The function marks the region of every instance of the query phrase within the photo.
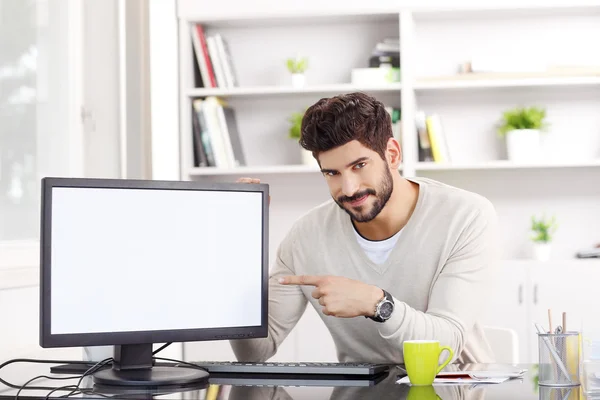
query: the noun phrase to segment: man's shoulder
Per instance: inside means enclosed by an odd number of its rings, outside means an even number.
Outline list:
[[[491,215],[495,214],[495,208],[489,199],[480,194],[441,182],[432,179],[419,177],[414,179],[426,192],[426,197],[425,202],[428,207],[444,210],[451,210],[455,212],[460,212],[469,213],[477,212],[478,214]]]

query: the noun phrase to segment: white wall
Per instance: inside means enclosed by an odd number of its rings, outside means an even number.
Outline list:
[[[151,89],[150,94],[152,145],[152,179],[180,179],[179,156],[179,139],[178,135],[179,123],[179,92],[178,88],[179,80],[178,49],[176,45],[178,32],[175,1],[149,0],[150,81]]]

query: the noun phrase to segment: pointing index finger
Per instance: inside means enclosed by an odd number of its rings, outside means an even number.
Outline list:
[[[300,275],[295,276],[287,276],[279,279],[280,284],[292,285],[305,285],[318,286],[322,278],[318,276]]]

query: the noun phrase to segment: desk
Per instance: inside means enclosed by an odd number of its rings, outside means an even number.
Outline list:
[[[288,381],[274,382],[270,380],[258,379],[247,380],[240,377],[224,376],[211,377],[209,388],[203,387],[192,388],[178,392],[167,393],[119,392],[81,395],[73,398],[99,399],[114,398],[125,399],[187,399],[210,400],[318,400],[322,399],[333,400],[348,400],[361,399],[388,400],[417,399],[422,400],[437,399],[431,392],[431,387],[427,390],[419,389],[395,383],[397,373],[393,369],[388,375],[376,381],[322,382],[310,382],[308,386],[294,386],[299,382]],[[535,369],[530,365],[521,365],[529,370],[523,379],[510,381],[500,384],[475,386],[434,386],[435,393],[443,400],[453,400],[546,399],[550,400],[567,398],[570,400],[586,398],[581,396],[579,388],[573,389],[570,396],[564,391],[560,394],[556,389],[550,390],[543,388],[537,389],[534,380]],[[49,365],[23,364],[11,366],[12,370],[10,375],[22,378],[10,383],[21,384],[37,375],[49,373]],[[53,381],[41,379],[31,384],[56,387],[76,383],[76,381]],[[19,399],[44,398],[49,391],[26,391],[21,392]],[[17,391],[0,384],[0,399],[13,399]],[[84,380],[84,387],[92,388],[91,377]],[[7,376],[0,370],[0,378]],[[56,397],[66,393],[57,391]]]

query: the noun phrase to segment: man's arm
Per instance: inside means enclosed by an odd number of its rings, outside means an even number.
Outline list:
[[[395,298],[396,308],[390,319],[379,326],[380,335],[400,348],[405,340],[420,339],[438,339],[442,345],[450,346],[454,351],[454,359],[460,356],[464,347],[467,333],[475,324],[484,308],[492,272],[492,267],[496,260],[497,233],[496,235],[497,218],[493,206],[488,204],[480,210],[462,233],[443,269],[433,284],[426,313],[418,311]]]
[[[230,341],[231,345],[236,357],[240,361],[254,361],[259,362],[268,360],[276,353],[277,349],[299,320],[306,308],[307,301],[299,286],[288,286],[280,284],[278,280],[281,276],[294,275],[293,258],[293,241],[295,237],[292,230],[278,248],[276,261],[270,275],[269,284],[269,295],[268,338],[234,340]]]

